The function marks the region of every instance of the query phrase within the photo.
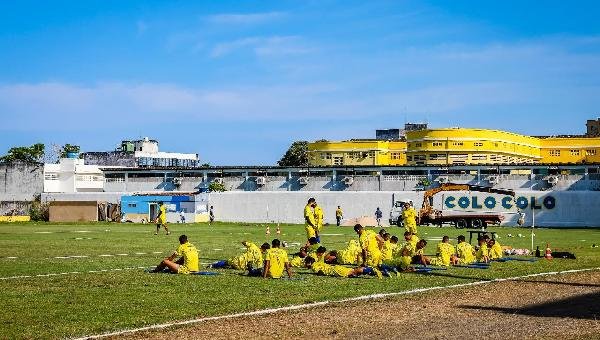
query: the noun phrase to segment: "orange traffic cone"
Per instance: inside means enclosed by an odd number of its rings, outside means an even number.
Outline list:
[[[270,227],[267,225],[265,234],[268,235],[270,235],[271,231],[270,233]]]
[[[276,232],[279,236],[281,234],[281,230],[280,227],[277,227]]]
[[[549,260],[553,259],[552,258],[552,252],[550,248],[548,242],[547,245],[545,252],[545,258]]]

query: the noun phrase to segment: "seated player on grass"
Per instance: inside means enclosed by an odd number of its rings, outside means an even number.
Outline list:
[[[382,261],[389,260],[392,258],[393,252],[391,240],[390,241],[391,235],[387,232],[383,234],[383,240],[384,240],[382,248]]]
[[[437,253],[436,257],[431,259],[431,264],[438,266],[448,266],[452,265],[457,264],[457,260],[455,256],[455,248],[449,242],[449,237],[444,235],[442,240],[437,246],[436,254]]]
[[[390,246],[392,250],[392,256],[396,255],[399,252],[400,248],[400,247],[398,243],[399,240],[397,236],[396,237],[395,235],[390,237]]]
[[[293,277],[291,271],[287,252],[283,249],[280,248],[281,242],[277,239],[272,240],[271,248],[266,253],[263,272],[263,278],[271,277],[272,278],[281,278],[281,277],[285,268],[289,278]]]
[[[488,263],[489,261],[489,248],[488,250],[486,239],[482,236],[481,235],[478,239],[478,248],[475,255],[476,259],[477,262]]]
[[[411,263],[414,264],[421,264],[425,266],[430,264],[430,259],[424,255],[424,249],[427,245],[427,241],[422,239],[417,242],[417,244],[416,249],[413,256],[412,255],[412,259]]]
[[[416,249],[416,246],[419,240],[419,237],[414,234],[413,234],[410,232],[406,231],[404,234],[404,238],[405,242],[408,242],[412,244],[414,249]]]
[[[254,267],[250,265],[247,266],[248,272],[248,276],[259,277],[263,275],[264,259],[260,264],[260,266]],[[260,248],[261,256],[262,257],[263,255],[266,256],[266,252],[270,249],[270,247],[269,243],[263,243]]]
[[[499,242],[498,243],[495,239],[491,239],[487,241],[487,245],[489,249],[489,256],[490,260],[495,260],[500,259],[503,257],[503,253],[502,248]]]
[[[241,241],[242,245],[246,247],[246,251],[239,255],[231,258],[227,260],[218,261],[210,265],[211,268],[228,268],[240,270],[247,270],[249,265],[252,268],[262,268],[263,264],[263,258],[261,250],[257,245],[251,242],[247,241]]]
[[[168,268],[171,273],[187,274],[199,271],[199,254],[197,248],[189,242],[186,235],[180,235],[179,240],[180,244],[176,250],[171,256],[166,258],[153,270],[150,272],[162,272],[163,270]],[[173,261],[177,256],[181,256],[177,261]]]
[[[362,251],[362,262],[361,266],[378,267],[382,262],[382,258],[381,249],[383,245],[383,238],[372,230],[365,230],[363,226],[357,223],[354,227],[355,232],[359,235],[359,243],[361,247]]]
[[[306,244],[305,247],[308,253],[313,252],[317,250],[321,245],[316,237],[312,237],[308,239]]]
[[[305,267],[311,269],[318,275],[330,276],[339,277],[356,277],[362,274],[369,275],[376,275],[380,280],[382,277],[382,273],[376,268],[369,267],[365,267],[349,268],[344,266],[338,265],[331,265],[324,263],[317,262],[314,258],[310,257],[306,257],[305,262]]]
[[[473,248],[470,244],[465,241],[465,235],[461,235],[457,237],[458,243],[456,247],[456,255],[458,264],[466,265],[474,263],[476,260],[475,256],[475,252]]]

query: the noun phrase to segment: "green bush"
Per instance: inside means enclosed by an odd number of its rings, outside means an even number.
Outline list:
[[[211,192],[222,192],[226,191],[225,185],[222,183],[215,182],[211,182],[208,187],[208,191]]]
[[[42,203],[39,197],[39,195],[32,203],[29,212],[30,219],[33,221],[49,221],[49,204],[47,203]]]

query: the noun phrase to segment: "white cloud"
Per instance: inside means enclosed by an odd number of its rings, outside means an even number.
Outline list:
[[[286,16],[286,12],[267,12],[263,13],[250,13],[246,14],[238,13],[231,13],[214,15],[207,17],[208,21],[213,23],[220,24],[256,24],[274,21],[274,20],[278,20]]]
[[[248,37],[231,41],[219,43],[214,46],[211,51],[209,56],[216,58],[230,54],[243,49],[249,49],[255,54],[259,56],[270,56],[279,55],[300,54],[307,53],[313,50],[305,46],[304,45],[301,38],[297,36],[274,36],[270,37]]]

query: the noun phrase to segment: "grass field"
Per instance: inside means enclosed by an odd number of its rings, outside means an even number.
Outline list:
[[[246,239],[259,243],[272,240],[273,236],[267,237],[262,226],[218,223],[211,227],[203,224],[171,225],[172,234],[153,236],[153,225],[121,224],[0,224],[0,286],[2,305],[0,313],[0,338],[50,338],[83,336],[159,323],[326,300],[332,300],[375,293],[389,292],[543,272],[582,268],[600,267],[600,248],[592,248],[592,244],[600,245],[600,229],[535,229],[536,243],[542,250],[548,241],[553,249],[569,250],[577,254],[578,260],[542,260],[532,263],[513,261],[495,264],[489,270],[455,268],[426,275],[406,273],[397,278],[376,279],[372,277],[346,279],[315,276],[305,271],[297,272],[301,280],[267,280],[246,277],[233,270],[221,270],[218,276],[192,276],[145,273],[143,268],[152,267],[176,248],[178,235],[185,233],[200,250],[201,262],[208,263],[235,255],[242,251],[239,241]],[[529,230],[513,228],[490,228],[498,233],[501,244],[521,248],[530,248]],[[348,239],[356,237],[351,228],[326,227],[321,242],[329,249],[340,248]],[[427,253],[432,253],[441,235],[454,237],[467,231],[448,228],[421,227],[420,232],[425,239],[431,239]],[[281,239],[291,244],[304,242],[303,226],[283,225]],[[390,228],[391,233],[401,236],[402,229]],[[299,247],[293,244],[287,252],[294,253]],[[515,235],[522,233],[523,237],[508,238],[509,233]]]

